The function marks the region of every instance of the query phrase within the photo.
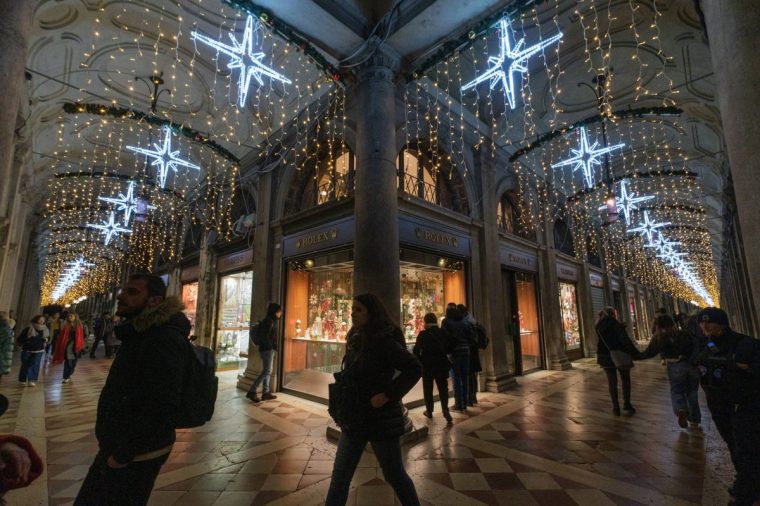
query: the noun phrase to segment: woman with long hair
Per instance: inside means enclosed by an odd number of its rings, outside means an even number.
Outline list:
[[[610,396],[613,406],[613,413],[616,417],[621,415],[618,393],[617,379],[618,373],[622,381],[623,397],[624,401],[623,410],[629,416],[635,414],[636,410],[631,403],[631,383],[630,370],[633,365],[622,365],[616,364],[612,357],[612,351],[620,351],[630,354],[632,359],[638,360],[643,358],[642,354],[635,346],[628,335],[625,326],[617,320],[616,309],[608,307],[599,312],[596,327],[598,337],[597,350],[597,362],[603,369],[607,377]]]
[[[342,381],[350,385],[353,398],[344,400],[350,404],[352,409],[346,410],[346,417],[341,424],[341,434],[337,449],[331,481],[326,500],[326,506],[345,506],[351,481],[367,442],[371,444],[386,481],[391,485],[403,506],[415,506],[420,504],[413,482],[404,469],[401,453],[400,438],[405,429],[404,411],[401,399],[418,381],[421,375],[421,364],[407,349],[401,329],[390,319],[387,309],[375,294],[364,294],[354,297],[351,316],[353,325],[348,334],[346,355],[343,360]],[[396,370],[401,373],[394,377]]]
[[[63,383],[68,383],[75,369],[79,356],[84,349],[86,331],[77,314],[72,312],[66,316],[66,320],[59,333],[55,343],[52,364],[56,365],[60,363],[64,363],[63,374]]]
[[[31,325],[22,331],[17,340],[17,344],[22,347],[21,358],[21,365],[19,373],[19,383],[33,387],[35,386],[39,376],[40,367],[46,346],[49,340],[49,331],[46,325],[46,319],[44,315],[36,315],[30,321]]]

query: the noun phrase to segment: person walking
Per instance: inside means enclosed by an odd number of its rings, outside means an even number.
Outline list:
[[[268,305],[265,318],[258,322],[251,331],[251,341],[257,345],[262,362],[262,371],[253,383],[245,396],[256,404],[264,400],[271,400],[276,399],[276,395],[271,393],[270,382],[274,360],[278,346],[278,322],[282,315],[282,307],[278,304],[273,302]],[[257,388],[262,385],[262,398],[257,397]]]
[[[700,381],[707,400],[707,405],[718,432],[727,444],[736,472],[736,479],[729,491],[734,498],[733,506],[750,506],[760,499],[760,401],[760,343],[755,338],[735,332],[729,325],[728,315],[722,309],[711,307],[700,311],[696,317],[704,337],[703,345],[697,357],[697,362],[701,375]]]
[[[450,351],[452,358],[451,372],[455,402],[453,410],[466,413],[469,388],[470,349],[474,340],[472,326],[463,320],[463,316],[455,305],[448,305],[446,312],[446,316],[442,326],[443,330],[452,337],[452,347]]]
[[[63,373],[63,383],[69,383],[76,367],[78,359],[85,346],[85,342],[86,330],[78,317],[77,313],[70,312],[66,317],[66,320],[61,329],[58,335],[54,348],[52,364],[55,365],[62,363],[64,364]]]
[[[643,354],[645,358],[650,358],[659,354],[666,365],[670,386],[672,406],[680,427],[685,428],[689,427],[695,429],[700,427],[701,415],[698,396],[699,384],[699,372],[694,363],[698,349],[695,339],[688,331],[680,330],[668,315],[658,317],[655,321],[655,333]]]
[[[131,505],[138,506],[147,504],[157,476],[162,466],[168,458],[176,438],[175,430],[177,415],[180,411],[184,380],[196,356],[189,341],[190,323],[182,311],[184,307],[177,297],[166,297],[166,286],[160,277],[148,274],[136,274],[131,276],[118,296],[117,314],[126,318],[127,322],[116,327],[115,332],[123,343],[112,364],[98,402],[95,430],[99,449],[74,502],[75,506]]]
[[[8,317],[6,312],[0,312],[0,381],[3,376],[10,374],[13,356],[14,346],[14,334],[9,322]]]
[[[95,338],[90,350],[90,358],[94,360],[96,349],[102,340],[105,351],[105,357],[110,359],[110,351],[106,341],[106,334],[111,318],[110,312],[106,311],[102,313],[102,315],[94,320],[93,325],[93,331]]]
[[[480,372],[482,372],[482,366],[480,358],[480,350],[486,348],[488,344],[488,340],[484,328],[474,317],[466,306],[458,303],[457,308],[463,316],[463,320],[471,326],[472,338],[470,344],[470,352],[469,371],[467,395],[467,406],[470,407],[477,405],[478,379]]]
[[[122,342],[116,337],[115,328],[118,324],[121,318],[117,315],[115,315],[110,318],[105,331],[105,343],[107,350],[107,357],[113,358],[113,357],[118,350]]]
[[[22,347],[21,358],[21,364],[19,372],[19,382],[33,388],[38,380],[40,367],[46,346],[49,340],[49,331],[46,325],[46,319],[44,315],[37,315],[30,320],[31,325],[23,330],[20,334],[17,340],[17,344]]]
[[[644,358],[633,343],[627,333],[625,326],[617,320],[615,308],[607,307],[599,312],[596,327],[598,337],[597,350],[597,362],[603,369],[607,378],[609,391],[613,407],[613,413],[616,417],[621,415],[617,377],[619,373],[622,382],[623,398],[623,411],[629,416],[635,414],[636,410],[631,403],[631,383],[630,370],[633,366],[633,359],[639,359]],[[627,363],[617,363],[613,358],[613,352],[622,352],[630,357]],[[626,356],[619,353],[616,356]]]
[[[433,383],[436,385],[444,418],[450,423],[452,422],[448,404],[448,381],[451,364],[448,359],[447,352],[451,347],[451,337],[440,328],[437,323],[437,316],[433,313],[429,313],[424,316],[425,329],[418,334],[412,353],[422,362],[422,378],[423,392],[426,409],[422,414],[431,419],[434,410]]]
[[[369,441],[381,468],[385,479],[393,489],[403,506],[416,506],[420,504],[414,484],[404,468],[400,445],[400,437],[405,431],[404,409],[400,399],[419,381],[422,367],[414,355],[407,350],[402,332],[391,319],[387,310],[375,294],[363,294],[354,297],[351,316],[353,325],[348,334],[346,354],[343,359],[342,381],[346,381],[354,395],[351,404],[355,409],[346,410],[346,417],[341,426],[341,431],[329,488],[325,502],[325,506],[342,506],[346,504],[352,478],[366,446]]]
[[[60,319],[60,312],[55,311],[52,315],[49,320],[47,324],[49,331],[50,339],[46,347],[46,351],[47,357],[48,362],[52,362],[52,358],[54,353],[54,346],[64,322]]]

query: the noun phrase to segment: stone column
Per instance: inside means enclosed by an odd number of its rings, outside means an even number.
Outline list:
[[[561,310],[559,296],[559,281],[557,275],[556,250],[551,246],[552,242],[551,238],[553,234],[552,223],[547,220],[544,225],[546,248],[538,251],[539,276],[541,289],[540,294],[540,303],[542,308],[543,332],[547,357],[547,367],[552,370],[569,370],[572,366],[566,355],[564,337],[562,329]]]
[[[597,346],[597,340],[595,327],[596,317],[594,313],[592,301],[590,279],[590,270],[588,262],[583,261],[580,266],[577,293],[583,336],[584,357],[595,357]]]
[[[273,274],[276,269],[272,267],[281,265],[281,260],[274,261],[271,246],[273,236],[270,224],[273,178],[272,171],[259,176],[256,203],[256,226],[253,245],[253,286],[251,316],[251,321],[256,322],[264,317],[268,303],[275,300],[283,304],[282,300],[272,296]],[[244,373],[238,376],[237,388],[247,391],[260,373],[263,365],[260,356],[256,351],[256,347],[250,347],[247,364]],[[276,359],[271,383],[272,390],[276,390],[277,384],[275,380],[279,368],[275,365],[281,362]],[[283,320],[288,315],[283,314]]]
[[[215,328],[215,315],[217,292],[216,288],[217,282],[217,255],[213,248],[213,238],[216,234],[206,234],[201,244],[199,262],[199,269],[198,292],[196,312],[196,325],[195,330],[198,345],[214,349]]]
[[[356,151],[355,199],[354,203],[355,219],[354,271],[353,294],[374,293],[385,303],[393,320],[400,321],[400,259],[399,255],[397,154],[396,143],[396,98],[394,78],[399,58],[382,47],[358,73],[358,81],[354,89],[357,146]]]
[[[473,272],[480,274],[473,282],[474,315],[485,328],[490,339],[488,348],[480,352],[483,369],[481,376],[481,389],[493,392],[503,391],[515,384],[515,362],[513,337],[507,331],[503,293],[503,284],[500,259],[497,217],[497,202],[495,176],[495,160],[491,157],[490,148],[483,144],[473,152],[475,171],[481,193],[480,212],[483,224],[477,243],[477,258],[473,259]]]
[[[760,4],[755,0],[735,0],[727,1],[705,0],[700,3],[704,13],[715,75],[724,136],[727,147],[739,220],[742,229],[746,231],[760,231],[760,208],[757,197],[760,192],[760,181],[757,176],[760,171],[760,159],[757,155],[756,141],[760,136],[760,124],[757,120],[757,113],[760,109],[760,61],[757,56],[757,49],[760,45]],[[753,301],[752,317],[757,322],[760,309],[760,248],[745,248],[746,261]]]

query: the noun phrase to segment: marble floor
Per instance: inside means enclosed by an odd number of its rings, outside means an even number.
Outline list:
[[[541,371],[519,379],[518,386],[503,394],[480,393],[479,404],[469,415],[455,414],[454,426],[447,426],[438,412],[431,421],[422,416],[422,407],[409,412],[416,425],[429,425],[429,437],[403,450],[407,468],[425,505],[542,505],[727,504],[726,488],[734,474],[725,449],[704,407],[704,432],[679,429],[671,412],[665,370],[655,361],[638,364],[633,371],[633,401],[638,411],[634,417],[616,417],[611,414],[603,372],[590,360],[581,360],[568,372]],[[336,447],[324,437],[329,420],[325,406],[282,393],[277,400],[254,406],[235,387],[235,373],[222,373],[215,419],[201,428],[179,431],[176,445],[157,482],[150,505],[318,505],[324,501]],[[71,505],[97,448],[93,432],[97,397],[111,362],[106,359],[82,359],[70,385],[61,385],[61,366],[46,371],[36,387],[22,387],[4,376],[0,389],[11,401],[10,409],[0,420],[0,433],[15,432],[31,439],[48,465],[45,473],[33,486],[7,496],[10,505]],[[354,477],[349,505],[398,505],[372,454],[366,451]]]

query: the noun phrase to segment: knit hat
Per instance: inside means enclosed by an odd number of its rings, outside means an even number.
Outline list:
[[[721,309],[714,307],[709,307],[704,309],[703,309],[698,313],[697,318],[698,322],[713,323],[728,326],[729,322],[727,313]]]

